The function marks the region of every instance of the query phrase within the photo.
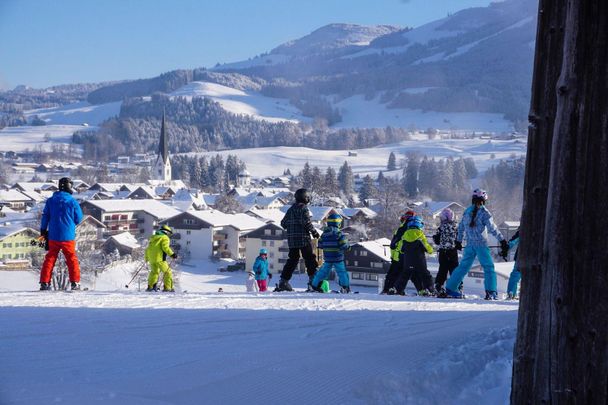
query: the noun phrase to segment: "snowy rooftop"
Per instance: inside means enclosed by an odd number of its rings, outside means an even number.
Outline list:
[[[10,190],[0,190],[0,201],[10,202],[27,201],[31,201],[34,199],[17,190],[13,189]]]
[[[248,212],[266,222],[274,222],[279,224],[283,218],[285,214],[284,212],[278,209],[263,209],[251,208]]]
[[[386,261],[391,261],[390,253],[390,249],[385,245],[390,245],[390,240],[386,238],[382,238],[371,241],[359,242],[357,244],[364,247],[366,249]]]
[[[134,249],[140,248],[141,246],[138,242],[136,238],[129,232],[124,232],[114,235],[107,239],[112,239],[116,241],[118,244]]]
[[[140,200],[89,200],[87,203],[91,204],[106,212],[142,211],[146,212],[159,219],[165,219],[176,215],[180,213],[180,211],[168,206],[157,200],[145,199]]]
[[[237,214],[228,214],[215,210],[205,210],[203,211],[189,211],[188,213],[210,224],[215,227],[226,226],[231,226],[239,230],[252,230],[257,229],[265,225],[266,223],[249,215],[241,213]]]

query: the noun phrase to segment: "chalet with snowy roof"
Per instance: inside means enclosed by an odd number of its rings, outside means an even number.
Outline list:
[[[196,191],[192,192],[186,189],[180,189],[175,193],[171,199],[171,205],[177,209],[183,212],[190,210],[202,210],[209,209],[204,199],[203,194]]]
[[[155,199],[158,197],[157,196],[153,187],[149,186],[140,186],[126,197],[128,199]]]
[[[32,246],[30,242],[39,236],[39,232],[29,227],[25,227],[20,224],[13,224],[5,223],[4,225],[0,225],[0,260],[5,263],[10,260],[25,259],[34,251],[40,248],[37,246]]]
[[[171,217],[162,222],[174,228],[174,239],[177,250],[186,258],[197,259],[207,259],[212,257],[221,258],[231,258],[236,259],[243,258],[245,254],[245,240],[244,235],[248,232],[261,227],[266,223],[245,214],[227,214],[214,210],[206,210],[202,211],[188,211]]]
[[[101,248],[105,254],[111,254],[118,250],[119,256],[132,255],[134,251],[141,248],[141,246],[136,238],[129,232],[123,232],[118,234],[110,236],[103,244]]]
[[[285,215],[285,213],[279,209],[259,209],[254,207],[245,212],[249,215],[262,221],[267,223],[272,222],[279,224]]]
[[[89,215],[85,215],[80,223],[76,227],[76,245],[78,250],[83,251],[92,251],[98,249],[103,241],[103,238],[106,228],[104,224]]]
[[[28,207],[32,207],[36,202],[37,200],[27,195],[20,191],[13,189],[9,190],[4,190],[0,191],[0,206],[7,206],[14,210],[19,211],[25,211]]]
[[[251,174],[246,170],[242,170],[238,175],[237,184],[242,187],[246,187],[250,185],[251,185]]]
[[[451,209],[454,213],[457,220],[461,218],[464,212],[465,208],[460,204],[456,202],[443,202],[427,201],[420,204],[414,209],[417,213],[417,214],[422,216],[426,224],[430,226],[434,225],[439,223],[439,216],[442,211],[447,208]]]
[[[178,210],[159,201],[155,200],[128,200],[91,200],[82,202],[81,206],[84,213],[92,216],[106,226],[106,234],[109,236],[123,232],[128,231],[137,237],[146,237],[152,234],[157,225],[161,221],[179,214]]]
[[[88,189],[91,191],[99,191],[115,193],[123,192],[126,193],[130,193],[134,191],[139,187],[146,184],[141,183],[137,184],[115,183],[96,183]]]
[[[384,277],[388,271],[391,262],[389,244],[390,246],[390,240],[386,238],[377,239],[377,240],[353,243],[351,241],[351,249],[345,253],[345,264],[351,280],[351,285],[378,286],[378,281]]]
[[[276,274],[281,271],[288,257],[288,247],[285,232],[282,227],[274,223],[267,223],[267,224],[244,235],[246,242],[246,252],[245,256],[246,260],[246,269],[252,269],[256,258],[259,254],[260,249],[265,248],[268,252],[268,257],[269,271]]]

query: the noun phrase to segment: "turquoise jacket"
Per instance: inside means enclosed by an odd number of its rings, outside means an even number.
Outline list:
[[[265,280],[268,278],[269,270],[268,263],[267,259],[264,259],[260,256],[258,256],[255,261],[253,266],[253,270],[255,274],[255,279],[258,280]]]

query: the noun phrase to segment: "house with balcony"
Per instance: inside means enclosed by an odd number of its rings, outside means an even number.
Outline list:
[[[205,210],[203,211],[187,211],[174,216],[162,222],[173,228],[174,232],[172,243],[184,258],[195,259],[224,258],[241,259],[245,257],[246,248],[245,243],[245,233],[264,226],[264,222],[245,214],[227,214],[214,210]]]
[[[7,224],[3,225],[0,225],[0,260],[7,265],[10,260],[24,260],[28,259],[30,253],[40,248],[37,246],[32,246],[30,242],[39,236],[39,232],[31,228],[16,224]]]
[[[351,245],[351,249],[345,253],[345,263],[351,281],[351,285],[370,286],[377,286],[380,278],[384,278],[388,271],[391,262],[389,245],[391,240],[385,238],[375,240],[355,243]]]
[[[106,226],[105,236],[107,237],[127,231],[134,235],[137,238],[143,238],[151,235],[161,221],[179,214],[178,210],[163,203],[157,200],[137,200],[120,199],[116,200],[90,200],[80,203],[84,214],[90,215],[102,223]]]

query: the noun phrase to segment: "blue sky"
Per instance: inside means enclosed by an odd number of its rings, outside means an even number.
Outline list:
[[[326,24],[340,22],[369,25],[388,24],[403,26],[418,26],[464,8],[489,5],[489,0],[213,0],[0,0],[0,88],[11,88],[19,84],[41,87],[65,83],[92,82],[150,77],[177,68],[209,67],[218,62],[223,63],[242,60],[270,50],[283,42],[303,36]]]

